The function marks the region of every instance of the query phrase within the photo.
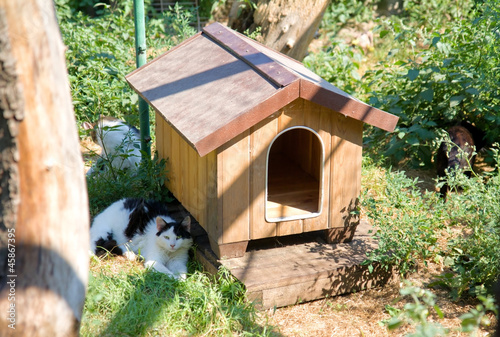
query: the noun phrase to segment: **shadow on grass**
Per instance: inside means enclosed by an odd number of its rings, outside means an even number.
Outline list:
[[[244,333],[253,336],[283,336],[265,322],[261,324],[256,309],[242,297],[243,286],[230,280],[223,281],[211,279],[197,270],[184,281],[177,281],[161,273],[140,271],[132,274],[121,274],[110,277],[99,274],[90,280],[86,309],[88,316],[85,330],[81,335],[118,336],[144,336],[148,335],[171,336],[196,336],[200,335],[223,336]],[[102,324],[106,324],[106,328],[101,328]],[[108,322],[107,316],[111,317]]]

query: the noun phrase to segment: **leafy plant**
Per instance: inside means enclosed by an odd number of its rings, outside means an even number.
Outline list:
[[[369,100],[370,104],[400,116],[400,120],[394,133],[389,135],[376,129],[370,129],[368,136],[370,144],[384,144],[382,149],[378,147],[373,150],[381,150],[396,162],[406,159],[414,166],[430,166],[436,139],[439,131],[461,120],[467,120],[486,132],[490,141],[498,136],[500,96],[498,85],[500,81],[499,35],[500,21],[499,12],[493,1],[486,1],[484,5],[473,11],[474,19],[462,17],[442,27],[415,27],[406,25],[403,20],[395,19],[384,22],[384,28],[380,32],[380,37],[392,36],[397,44],[377,69],[366,73],[364,79],[372,89]]]
[[[370,265],[374,263],[381,264],[387,268],[397,266],[402,274],[414,271],[417,264],[437,259],[442,260],[448,269],[430,286],[440,285],[449,288],[451,296],[455,299],[469,296],[474,297],[482,296],[491,291],[491,287],[500,275],[500,227],[500,179],[498,169],[486,177],[477,175],[469,178],[459,170],[450,175],[443,181],[451,187],[452,192],[448,195],[445,203],[436,192],[421,192],[417,186],[417,180],[408,178],[403,172],[387,172],[383,178],[370,182],[374,185],[381,185],[375,193],[372,188],[364,191],[362,201],[363,208],[377,230],[374,235],[378,242],[378,248],[370,252],[364,264]],[[500,151],[496,145],[492,151],[495,158],[499,159]],[[448,239],[438,241],[442,236]]]
[[[158,158],[156,154],[152,160],[142,161],[137,170],[121,170],[114,168],[109,168],[107,173],[95,174],[87,177],[87,183],[90,208],[91,215],[95,215],[114,202],[122,198],[129,197],[138,197],[157,200],[167,201],[171,200],[169,194],[164,185],[167,178],[166,161]],[[111,166],[109,161],[102,159],[103,165]]]
[[[343,27],[350,22],[357,23],[364,22],[368,22],[376,16],[374,9],[376,5],[375,1],[369,0],[362,1],[350,0],[338,0],[336,1],[332,1],[325,13],[320,27],[326,30],[329,34],[334,35]]]
[[[362,203],[366,210],[368,217],[372,219],[376,231],[374,235],[378,242],[378,247],[369,253],[367,259],[363,263],[370,266],[374,263],[379,263],[387,267],[393,265],[397,266],[402,274],[415,271],[418,262],[425,262],[441,253],[437,241],[445,229],[444,222],[443,202],[439,198],[437,194],[433,192],[422,193],[417,186],[417,179],[409,179],[404,172],[394,172],[388,171],[385,176],[386,184],[383,197],[377,196],[372,196],[365,192]]]
[[[447,336],[449,330],[445,328],[440,324],[435,322],[429,322],[428,319],[432,309],[439,318],[443,318],[444,316],[438,305],[436,303],[434,294],[428,290],[422,289],[418,287],[408,286],[400,290],[400,295],[411,297],[412,301],[404,305],[403,310],[393,310],[388,311],[393,314],[391,318],[387,323],[389,330],[393,330],[404,324],[411,324],[415,326],[415,332],[406,336],[419,337]]]
[[[361,59],[362,52],[361,48],[354,49],[342,42],[336,42],[325,50],[314,54],[307,55],[303,61],[304,65],[320,76],[324,79],[350,94],[357,92],[362,84],[361,77],[358,72]]]
[[[447,286],[454,298],[483,295],[485,291],[492,287],[500,274],[500,249],[498,243],[500,239],[499,223],[500,219],[500,204],[498,200],[500,196],[500,187],[497,175],[484,183],[480,182],[475,179],[470,179],[462,192],[451,195],[448,201],[451,221],[465,226],[464,235],[455,237],[448,242],[447,257],[446,262],[453,272],[441,276],[439,284]]]
[[[476,307],[472,309],[467,313],[460,316],[461,321],[462,331],[472,333],[470,334],[474,335],[480,326],[488,326],[492,323],[486,314],[488,312],[493,312],[498,316],[498,306],[500,303],[495,303],[495,301],[492,297],[488,296],[478,296],[478,298],[481,302],[481,304],[476,305]]]
[[[411,301],[405,304],[402,310],[386,305],[386,309],[391,316],[389,320],[382,322],[387,325],[389,330],[394,330],[400,327],[404,324],[410,324],[415,327],[415,331],[405,336],[420,337],[426,337],[447,336],[454,330],[443,327],[439,322],[429,321],[429,317],[432,313],[439,319],[444,318],[444,314],[436,303],[436,295],[429,290],[413,286],[407,282],[405,287],[400,290],[400,294],[404,297],[410,297]],[[488,326],[491,322],[486,314],[489,310],[497,313],[497,308],[492,297],[488,297],[480,296],[481,303],[467,313],[460,316],[462,322],[460,331],[475,335],[480,326]]]

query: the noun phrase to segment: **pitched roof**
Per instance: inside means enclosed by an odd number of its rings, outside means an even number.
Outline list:
[[[202,156],[212,151],[299,97],[316,103],[345,115],[388,131],[394,130],[398,117],[368,105],[358,100],[324,80],[293,59],[260,44],[218,23],[214,23],[206,27],[199,33],[126,76],[131,87],[136,91]]]

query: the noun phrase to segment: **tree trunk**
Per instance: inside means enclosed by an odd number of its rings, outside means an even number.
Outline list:
[[[83,165],[79,148],[76,124],[73,112],[64,55],[64,48],[57,23],[53,2],[49,0],[0,0],[0,240],[0,336],[77,336],[84,302],[88,275],[88,248],[89,216]]]
[[[315,33],[318,29],[330,0],[259,0],[253,17],[255,26],[261,26],[262,39],[258,41],[291,57],[300,61],[306,56],[309,45],[314,38]]]

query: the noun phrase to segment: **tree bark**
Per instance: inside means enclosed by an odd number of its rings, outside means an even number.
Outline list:
[[[49,0],[0,0],[0,208],[0,336],[77,336],[84,303],[88,274],[88,251],[89,215],[83,165],[81,158],[75,118],[73,112],[64,55],[64,48],[57,23],[53,2]]]
[[[320,23],[329,3],[329,0],[259,0],[257,4],[257,8],[254,14],[254,26],[260,26],[262,35],[260,42],[293,58],[300,61],[307,55],[308,46],[314,38],[314,36],[319,27]]]

